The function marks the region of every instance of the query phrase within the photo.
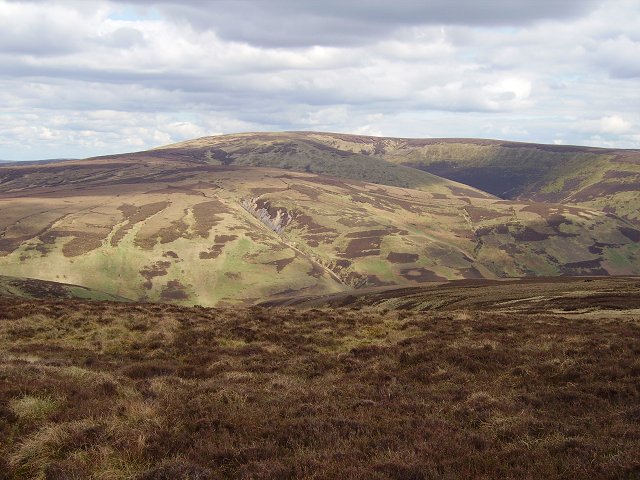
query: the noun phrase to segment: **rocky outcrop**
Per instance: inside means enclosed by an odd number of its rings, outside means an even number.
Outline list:
[[[253,197],[249,199],[242,199],[240,203],[243,208],[253,216],[269,228],[278,234],[282,234],[285,228],[291,221],[291,217],[289,213],[286,209],[272,207],[269,202],[261,199]]]

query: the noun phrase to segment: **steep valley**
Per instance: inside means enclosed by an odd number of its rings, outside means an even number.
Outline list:
[[[576,205],[505,200],[465,185],[428,174],[429,181],[417,189],[282,168],[238,165],[214,165],[194,155],[167,155],[164,149],[143,153],[55,163],[0,168],[0,205],[4,214],[0,222],[0,273],[7,275],[76,284],[139,301],[159,301],[189,304],[253,303],[273,297],[337,292],[366,287],[415,284],[453,279],[569,275],[640,275],[640,232],[632,221],[600,210]],[[323,165],[324,157],[312,159],[315,165]]]

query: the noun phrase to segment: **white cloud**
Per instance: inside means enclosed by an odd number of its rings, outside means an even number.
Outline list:
[[[624,134],[630,132],[632,129],[632,124],[621,117],[617,115],[612,115],[600,118],[600,132],[604,134]]]
[[[409,2],[394,10],[381,1],[367,10],[353,2],[336,2],[332,18],[314,2],[298,2],[287,11],[280,5],[250,10],[259,3],[244,2],[245,13],[229,2],[224,14],[215,19],[192,2],[127,2],[131,9],[107,0],[32,2],[0,1],[0,158],[26,158],[91,155],[145,148],[215,132],[312,129],[407,136],[487,136],[528,141],[582,143],[639,147],[637,128],[640,123],[640,63],[640,4],[631,0],[603,2],[545,2],[506,8],[494,22],[479,2]],[[279,19],[292,27],[282,35],[258,30],[272,26]],[[349,36],[338,31],[347,26],[353,29]],[[248,25],[255,31],[233,32]],[[258,10],[266,17],[256,20]]]

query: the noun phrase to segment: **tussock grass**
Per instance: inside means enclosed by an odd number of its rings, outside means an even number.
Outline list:
[[[618,317],[541,314],[537,302],[529,314],[523,305],[509,313],[478,309],[414,312],[371,308],[350,309],[232,308],[206,309],[149,304],[127,305],[73,301],[0,300],[0,478],[23,479],[236,479],[332,478],[375,479],[549,479],[638,478],[640,442],[640,321],[620,309]],[[118,349],[104,348],[105,328],[123,338]]]
[[[44,396],[26,395],[10,401],[10,410],[19,418],[25,420],[37,420],[44,419],[57,409],[60,403],[60,401],[49,396]]]

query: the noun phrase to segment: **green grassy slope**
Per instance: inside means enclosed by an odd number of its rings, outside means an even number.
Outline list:
[[[466,184],[502,198],[541,202],[570,203],[603,210],[638,223],[640,216],[640,151],[553,145],[545,145],[474,139],[404,139],[310,132],[287,132],[231,135],[204,138],[169,146],[155,151],[170,155],[190,155],[195,158],[228,164],[275,166],[301,171],[307,170],[350,178],[357,178],[384,184],[415,188],[428,181],[417,173],[389,169],[388,164],[411,167]]]
[[[529,144],[523,143],[468,139],[377,139],[344,135],[319,135],[328,145],[348,151],[363,151],[362,144],[370,154],[394,163],[413,167],[466,184],[491,193],[501,198],[540,202],[569,203],[603,210],[629,219],[637,223],[640,219],[640,151],[591,148],[587,147]]]
[[[435,175],[406,166],[386,161],[386,159],[364,152],[349,151],[328,145],[324,136],[317,139],[307,134],[286,133],[255,133],[208,137],[171,145],[148,151],[109,157],[116,159],[162,159],[186,162],[206,163],[214,165],[226,165],[260,167],[269,167],[308,173],[312,173],[393,186],[429,191],[434,187],[448,182]],[[491,196],[483,192],[483,196]]]
[[[598,211],[579,207],[500,200],[444,179],[433,184],[427,192],[284,170],[213,165],[151,156],[123,157],[0,169],[0,270],[4,274],[77,284],[138,300],[210,305],[233,302],[255,302],[274,296],[328,293],[379,285],[408,285],[445,279],[488,278],[541,275],[631,275],[640,273],[640,243],[634,240],[640,231],[627,222]]]

